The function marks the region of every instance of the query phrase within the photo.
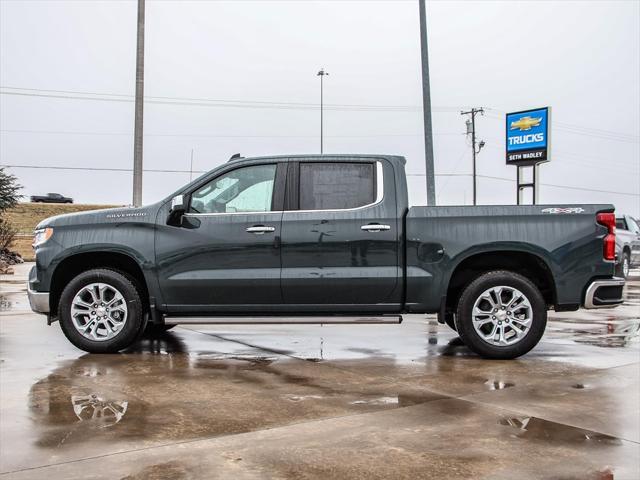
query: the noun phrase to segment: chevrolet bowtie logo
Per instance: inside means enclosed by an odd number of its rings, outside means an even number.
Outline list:
[[[533,118],[529,116],[525,116],[516,121],[511,122],[510,129],[512,130],[519,129],[520,131],[524,131],[529,130],[533,127],[539,126],[542,120],[542,117],[537,118]]]

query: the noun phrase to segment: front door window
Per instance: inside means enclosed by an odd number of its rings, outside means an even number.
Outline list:
[[[237,169],[226,173],[208,183],[192,194],[189,213],[201,214],[224,213],[254,213],[271,211],[272,207],[273,189],[276,170],[276,165],[257,165]]]

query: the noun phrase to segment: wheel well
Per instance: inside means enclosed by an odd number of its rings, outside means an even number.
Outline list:
[[[490,252],[477,254],[463,260],[455,269],[450,279],[447,291],[447,310],[454,310],[456,301],[466,286],[480,275],[488,271],[497,270],[506,270],[521,274],[535,284],[539,289],[548,305],[555,305],[555,284],[552,274],[545,262],[535,255],[527,253],[514,251],[502,251],[498,252]]]
[[[50,297],[50,310],[54,316],[57,315],[58,303],[62,292],[68,283],[79,274],[90,269],[101,268],[108,268],[118,270],[129,275],[138,285],[144,306],[147,311],[149,308],[149,295],[145,279],[142,271],[137,262],[132,258],[126,254],[110,252],[90,252],[73,255],[63,260],[55,269],[51,280]]]

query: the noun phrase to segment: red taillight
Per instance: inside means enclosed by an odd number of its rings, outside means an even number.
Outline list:
[[[604,237],[603,250],[603,256],[605,260],[615,260],[615,243],[616,221],[614,213],[598,213],[596,217],[597,223],[608,228],[608,234]]]

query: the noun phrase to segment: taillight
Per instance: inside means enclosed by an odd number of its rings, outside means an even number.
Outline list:
[[[615,260],[615,243],[616,221],[614,213],[598,213],[596,217],[597,223],[608,228],[608,234],[604,237],[603,250],[603,256],[605,260]]]

